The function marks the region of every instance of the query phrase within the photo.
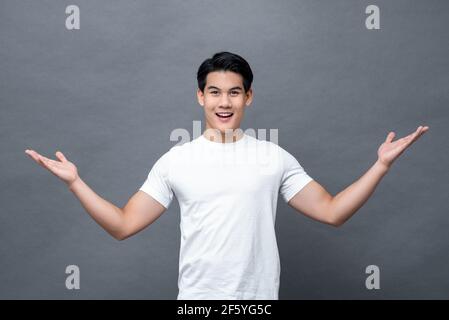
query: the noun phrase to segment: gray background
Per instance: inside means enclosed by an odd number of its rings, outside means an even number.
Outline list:
[[[25,155],[24,149],[32,148],[54,159],[58,148],[77,166],[81,176],[99,195],[121,207],[142,184],[155,161],[175,143],[168,138],[174,128],[185,128],[192,132],[192,121],[203,121],[202,110],[195,98],[197,68],[204,59],[221,50],[236,52],[248,60],[254,72],[254,100],[241,128],[279,128],[279,144],[295,156],[310,175],[334,195],[359,178],[377,160],[377,149],[391,129],[401,138],[423,124],[430,126],[430,130],[397,160],[368,202],[342,228],[334,228],[311,220],[291,209],[280,198],[276,226],[282,268],[280,299],[445,299],[449,297],[448,190],[448,111],[449,1],[443,1],[196,1],[0,1],[0,189],[0,299],[38,298],[85,299],[176,299],[180,234],[178,202],[174,201],[169,210],[148,228],[123,242],[115,240],[90,218],[64,184]],[[71,4],[79,5],[81,12],[81,30],[68,31],[65,27],[65,7]],[[65,267],[71,264],[79,265],[81,272],[81,290],[65,289]],[[366,30],[365,9],[370,3],[380,6],[381,30]],[[367,290],[365,269],[370,263],[380,267],[380,290]]]

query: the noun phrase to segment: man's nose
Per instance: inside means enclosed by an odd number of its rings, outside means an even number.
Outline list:
[[[231,101],[227,94],[223,94],[221,99],[220,102],[220,107],[226,108],[230,108],[231,106]]]

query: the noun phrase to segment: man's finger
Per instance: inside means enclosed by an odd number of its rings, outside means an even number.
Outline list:
[[[422,134],[428,130],[428,127],[426,126],[419,126],[416,131],[410,134],[406,137],[403,139],[407,141],[407,143],[412,143],[418,139]]]
[[[48,163],[53,162],[57,162],[55,160],[51,159],[39,154],[39,157],[47,162],[50,162]]]
[[[68,162],[68,161],[65,156],[64,156],[62,152],[58,151],[55,154],[58,159],[62,162]]]
[[[414,134],[413,132],[412,139],[408,142],[407,146],[411,145],[412,144],[423,134],[424,127],[422,126],[420,126]]]
[[[39,164],[42,166],[39,156],[37,153],[31,150],[27,150],[27,152],[26,153],[34,160]]]
[[[389,143],[394,139],[395,135],[395,132],[390,132],[387,136],[386,140],[384,141]]]
[[[40,155],[38,155],[38,157],[42,164],[43,163],[45,166],[47,164],[48,160],[44,157]]]

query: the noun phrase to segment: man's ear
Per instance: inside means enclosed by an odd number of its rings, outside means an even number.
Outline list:
[[[249,107],[251,105],[253,98],[253,92],[251,87],[246,93],[247,99],[245,103],[246,107]]]
[[[197,91],[197,95],[198,103],[202,106],[204,106],[204,95],[202,91],[198,88]]]

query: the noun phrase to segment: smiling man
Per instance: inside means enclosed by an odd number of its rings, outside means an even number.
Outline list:
[[[245,108],[251,104],[252,100],[252,92],[251,85],[253,76],[250,68],[242,58],[241,66],[237,65],[232,66],[230,58],[238,59],[230,54],[223,53],[215,55],[215,60],[209,59],[204,62],[200,67],[197,74],[198,87],[197,94],[198,100],[200,104],[204,109],[206,125],[206,131],[205,135],[209,140],[213,140],[219,142],[236,142],[241,136],[240,124],[244,114]],[[217,69],[216,65],[223,64],[223,69]],[[239,66],[241,70],[237,69]]]
[[[341,226],[365,203],[397,157],[429,128],[422,126],[406,137],[393,141],[394,132],[389,133],[377,152],[378,158],[369,170],[355,182],[335,196],[331,195],[317,182],[311,178],[293,156],[275,143],[259,140],[244,133],[239,127],[246,108],[250,106],[254,95],[251,88],[253,76],[250,66],[241,56],[228,52],[221,52],[202,62],[197,74],[198,85],[197,98],[204,111],[206,128],[202,135],[192,141],[173,147],[159,158],[152,167],[144,183],[122,209],[98,196],[80,177],[76,167],[59,151],[55,153],[59,161],[49,159],[32,150],[26,150],[27,154],[42,166],[63,180],[93,218],[116,239],[123,240],[133,235],[153,223],[170,205],[175,195],[179,203],[181,214],[181,239],[179,260],[178,299],[278,299],[280,272],[280,262],[275,233],[276,208],[279,194],[294,209],[317,221],[334,226]]]

